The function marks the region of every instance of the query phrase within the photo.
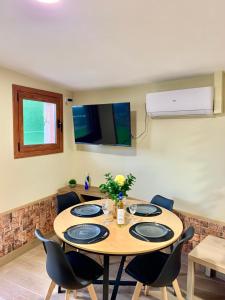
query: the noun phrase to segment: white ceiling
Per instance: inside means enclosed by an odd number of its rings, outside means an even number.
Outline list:
[[[32,0],[0,0],[0,65],[31,75],[44,78],[64,85],[74,89],[81,89],[116,86],[175,78],[197,74],[212,72],[216,70],[225,69],[225,0],[105,0],[62,0],[57,4],[48,5]]]

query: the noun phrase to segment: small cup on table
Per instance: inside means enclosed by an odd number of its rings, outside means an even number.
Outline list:
[[[132,215],[132,219],[131,223],[134,224],[134,214],[136,213],[137,209],[137,204],[133,204],[129,206],[129,210]]]
[[[109,217],[108,217],[111,211],[110,206],[110,204],[108,200],[107,200],[103,202],[102,207],[103,212],[105,216],[104,225],[107,225],[111,221]]]

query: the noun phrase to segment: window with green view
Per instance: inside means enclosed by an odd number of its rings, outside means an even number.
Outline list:
[[[39,101],[24,99],[23,102],[23,125],[24,141],[24,145],[52,144],[56,143],[56,104]]]

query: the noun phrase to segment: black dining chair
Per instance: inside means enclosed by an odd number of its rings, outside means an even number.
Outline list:
[[[151,203],[162,207],[170,211],[174,211],[173,210],[174,201],[165,197],[164,197],[160,195],[156,195],[152,198]]]
[[[58,194],[56,197],[56,206],[57,214],[61,213],[63,211],[68,208],[77,204],[81,203],[79,196],[74,192],[72,192],[74,191],[63,194]],[[65,243],[63,240],[62,245],[62,246],[65,251]]]
[[[52,281],[49,287],[45,300],[50,300],[53,291],[56,285],[61,286],[66,289],[66,300],[69,300],[70,294],[71,291],[75,291],[75,295],[77,290],[87,287],[89,293],[92,300],[97,300],[97,298],[93,284],[92,284],[94,280],[98,279],[103,273],[103,268],[99,264],[89,257],[85,255],[78,252],[72,251],[65,253],[61,247],[57,242],[44,238],[40,230],[36,229],[35,232],[36,237],[42,242],[46,253],[47,254],[46,267],[47,272]]]
[[[160,287],[162,292],[162,300],[167,300],[167,291],[166,287],[172,285],[175,291],[176,295],[179,300],[183,300],[184,299],[181,293],[177,280],[181,267],[181,253],[183,244],[192,238],[194,234],[194,227],[189,227],[182,235],[180,239],[170,254],[164,253],[160,251],[156,251],[148,254],[137,256],[128,264],[125,271],[128,274],[136,280],[137,282],[133,296],[131,300],[138,300],[143,285],[149,285],[153,287]]]
[[[61,213],[63,211],[68,208],[81,203],[79,196],[73,191],[70,192],[62,194],[58,194],[56,197],[56,204],[57,214]],[[65,252],[66,243],[63,240],[62,242],[62,247]],[[58,288],[58,293],[61,293],[62,291],[60,285]],[[99,255],[98,257],[100,262],[102,263],[101,257]]]
[[[151,203],[151,204],[155,204],[156,205],[164,208],[170,211],[174,211],[173,210],[174,201],[168,198],[164,197],[160,195],[156,195],[152,198]],[[145,295],[149,294],[148,293],[148,287],[146,284],[145,289]],[[173,249],[173,244],[169,246],[169,250],[172,251]],[[165,250],[166,252],[166,249]]]
[[[80,203],[81,202],[79,197],[74,191],[63,194],[58,194],[56,197],[56,204],[57,214],[61,213],[61,212],[70,207]]]

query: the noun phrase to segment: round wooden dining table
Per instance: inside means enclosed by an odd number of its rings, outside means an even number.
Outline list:
[[[143,254],[166,248],[178,240],[183,230],[183,225],[180,219],[172,212],[160,207],[162,211],[162,213],[158,215],[145,217],[133,216],[126,212],[126,224],[122,226],[117,225],[116,219],[111,218],[111,222],[105,223],[106,215],[102,215],[95,217],[88,218],[71,215],[72,207],[63,211],[55,218],[54,225],[54,230],[57,236],[68,244],[78,249],[89,252],[103,255],[104,259],[104,268],[103,281],[99,280],[95,283],[99,283],[103,284],[103,300],[109,300],[109,284],[115,285],[112,293],[111,300],[115,300],[118,291],[119,285],[135,285],[136,282],[120,281],[126,256],[140,255]],[[107,238],[96,243],[80,244],[69,241],[64,237],[64,232],[70,227],[78,224],[82,224],[87,223],[100,224],[108,228],[109,232],[109,236]],[[173,230],[174,234],[172,238],[163,242],[152,242],[140,240],[130,234],[129,230],[133,223],[138,223],[141,222],[156,222],[167,226]],[[122,256],[122,257],[118,272],[115,280],[109,280],[109,256]],[[140,200],[130,200],[126,199],[126,205],[146,203],[146,201]],[[81,204],[96,204],[100,205],[107,200],[105,198],[101,200],[89,201]]]

